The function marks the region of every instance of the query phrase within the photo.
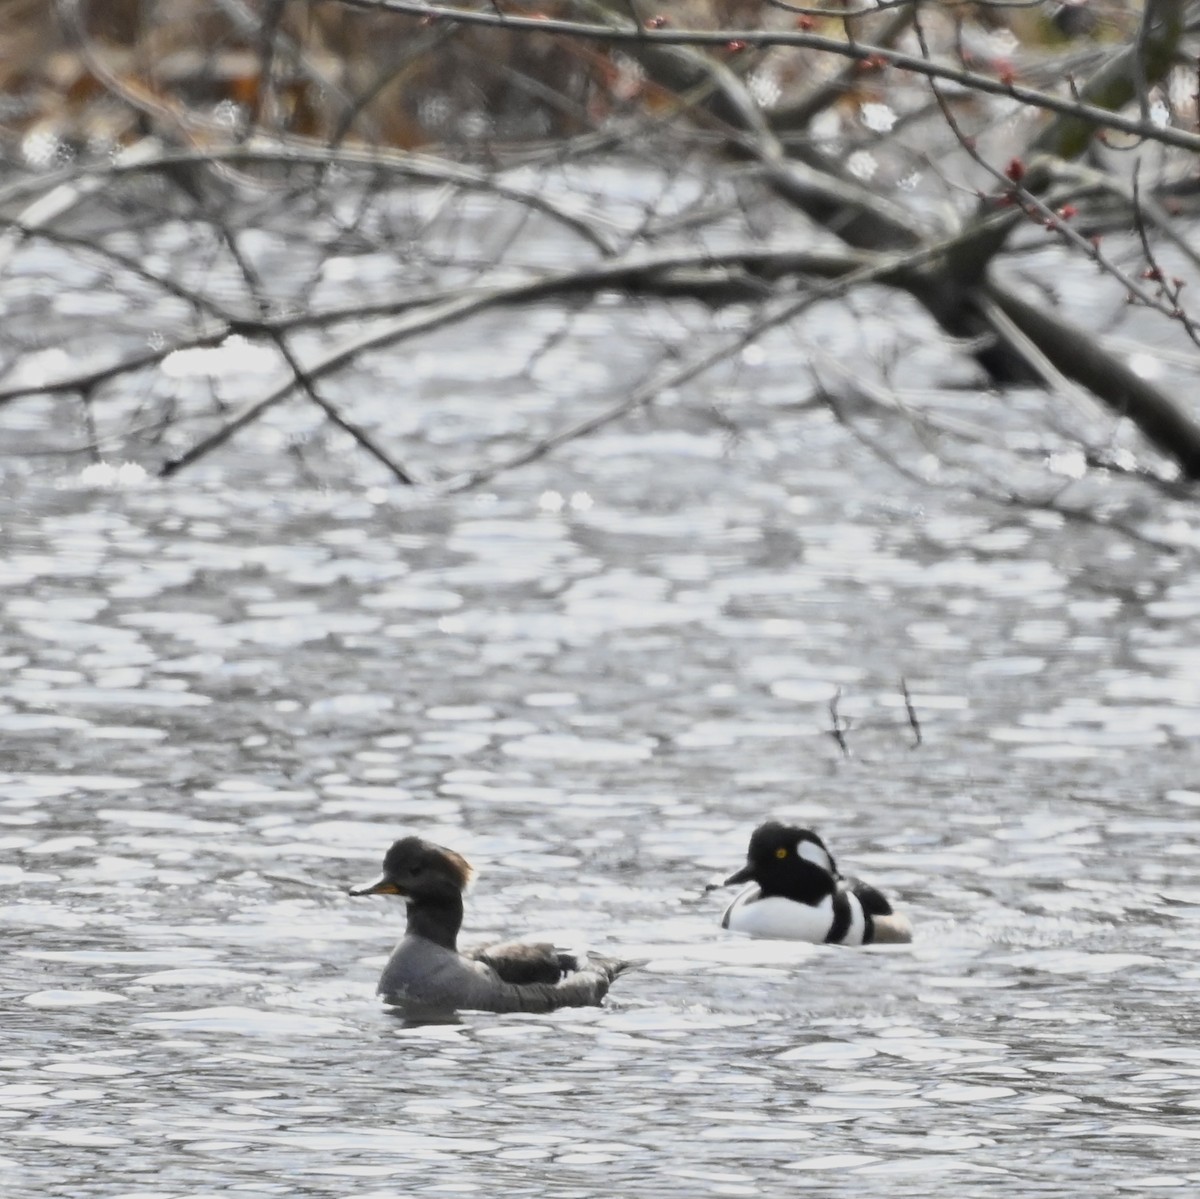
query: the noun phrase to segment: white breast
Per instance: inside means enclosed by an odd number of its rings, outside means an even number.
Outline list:
[[[850,923],[846,932],[840,940],[839,944],[854,946],[862,946],[866,928],[866,919],[861,902],[852,892],[847,891],[847,896],[850,912]]]
[[[812,906],[779,897],[759,898],[760,892],[757,885],[752,884],[741,892],[728,907],[723,918],[723,927],[755,937],[823,943],[833,920],[832,898],[827,896],[820,904]]]
[[[834,920],[832,895],[814,906],[779,897],[760,898],[760,890],[756,884],[750,884],[736,897],[726,910],[722,920],[723,927],[754,937],[801,941],[817,944],[824,943]],[[849,892],[850,923],[839,944],[853,946],[862,946],[867,921],[858,898]]]

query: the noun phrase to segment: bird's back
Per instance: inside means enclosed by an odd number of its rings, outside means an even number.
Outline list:
[[[597,955],[571,955],[548,945],[510,944],[486,947],[467,957],[420,937],[408,935],[397,946],[380,979],[379,992],[389,1003],[407,1009],[428,1011],[478,1010],[500,1012],[548,1012],[561,1007],[597,1005],[603,999],[612,980],[631,964]]]

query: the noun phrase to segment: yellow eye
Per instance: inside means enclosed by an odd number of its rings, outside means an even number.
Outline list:
[[[787,858],[789,852],[787,848],[781,847],[775,851],[776,858],[781,860]]]

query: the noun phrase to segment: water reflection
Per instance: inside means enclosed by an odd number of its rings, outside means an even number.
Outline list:
[[[9,588],[0,724],[8,749],[0,782],[0,924],[10,951],[0,962],[9,1015],[0,1038],[0,1113],[11,1185],[67,1194],[337,1193],[758,1195],[813,1183],[826,1195],[1107,1194],[1186,1188],[1200,1180],[1193,1127],[1200,1073],[1192,1011],[1200,945],[1199,793],[1189,741],[1197,726],[1195,568],[1140,546],[1082,563],[1075,529],[922,494],[882,493],[862,459],[803,471],[799,460],[724,458],[707,435],[613,431],[590,443],[602,486],[570,458],[532,468],[486,500],[144,486],[107,494],[29,487],[1,573]],[[342,891],[405,828],[456,845],[481,867],[468,924],[480,941],[521,933],[648,958],[602,1009],[403,1027],[371,995],[398,924],[396,910],[355,908]],[[769,814],[813,824],[915,917],[914,947],[860,951],[740,940],[718,930],[722,898],[701,891]],[[907,679],[925,739],[915,751],[898,683]],[[850,756],[828,736],[836,695]],[[863,484],[848,510],[845,469]]]

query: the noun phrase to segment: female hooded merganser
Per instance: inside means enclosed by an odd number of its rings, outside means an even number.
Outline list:
[[[504,943],[460,953],[456,944],[463,917],[463,893],[474,871],[460,854],[412,835],[393,842],[384,859],[381,878],[370,884],[350,889],[350,895],[393,894],[406,898],[407,928],[382,972],[377,991],[387,1002],[413,1014],[467,1009],[500,1012],[547,1012],[558,1008],[600,1004],[614,978],[632,964],[594,954],[573,954],[548,944]]]
[[[867,882],[841,876],[833,857],[819,836],[809,830],[769,820],[754,831],[749,842],[746,866],[728,877],[721,886],[749,883],[726,908],[721,922],[724,928],[758,937],[859,946],[875,943],[906,943],[912,940],[912,928],[906,917],[894,912],[886,897]]]

